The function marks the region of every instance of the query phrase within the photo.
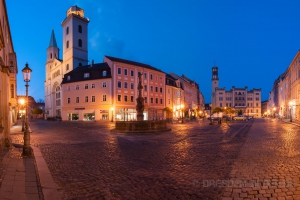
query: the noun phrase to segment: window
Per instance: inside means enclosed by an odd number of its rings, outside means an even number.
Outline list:
[[[131,70],[131,76],[134,76],[134,70]]]
[[[144,79],[147,79],[147,73],[144,73]]]
[[[124,69],[124,75],[127,75],[127,69]]]
[[[131,84],[130,88],[133,89],[134,89],[134,83],[131,83]]]
[[[153,86],[150,86],[150,91],[153,92]]]
[[[95,102],[95,96],[92,96],[92,102]]]
[[[70,98],[68,98],[67,101],[68,104],[70,104]]]
[[[14,98],[15,94],[14,96],[14,84],[11,84],[11,98]]]
[[[89,78],[90,74],[88,73],[84,73],[84,78]]]
[[[67,41],[66,44],[66,48],[69,48],[69,41]]]
[[[76,90],[79,90],[79,85],[76,85]]]
[[[144,97],[144,103],[147,103],[147,97]]]
[[[79,97],[76,97],[76,103],[79,103]]]
[[[52,53],[50,53],[50,57],[52,60]]]
[[[88,96],[85,96],[85,102],[88,102]]]
[[[69,69],[69,64],[67,64],[66,67],[66,71],[70,70]]]
[[[119,68],[117,70],[119,75],[120,73],[121,75],[121,68]]]
[[[105,72],[104,70],[102,73],[102,77],[103,75],[105,77],[107,74],[106,70]]]
[[[219,97],[219,101],[222,101],[223,99],[223,97]]]
[[[78,46],[81,47],[82,47],[82,40],[80,38],[78,41]]]
[[[259,98],[256,98],[257,101],[259,101]]]
[[[124,82],[124,88],[128,88],[128,83],[126,82]]]
[[[162,88],[160,88],[160,93],[162,93]]]
[[[150,80],[153,80],[153,76],[154,75],[150,74]]]
[[[155,98],[155,103],[158,104],[158,98]]]
[[[70,75],[68,75],[67,78],[68,82],[70,79]]]
[[[80,24],[78,27],[78,32],[81,33],[82,33],[82,26]]]
[[[153,98],[150,98],[150,103],[153,103]]]
[[[85,89],[88,89],[88,84],[85,84]]]
[[[122,85],[120,80],[119,82],[118,80],[118,88],[121,88],[121,84]]]
[[[258,107],[258,103],[256,103],[256,107]]]
[[[106,86],[106,82],[103,82],[102,87],[105,88]]]
[[[106,99],[106,95],[103,95],[103,100],[105,103]]]
[[[134,96],[131,96],[130,99],[131,102],[134,102]]]
[[[124,101],[127,102],[128,98],[127,100],[127,95],[124,96]]]
[[[168,89],[168,94],[170,94],[170,89]]]
[[[121,99],[121,95],[118,95],[118,100],[120,103]]]
[[[147,85],[144,85],[144,90],[147,91]]]
[[[155,92],[158,92],[158,87],[155,87]]]
[[[163,100],[161,98],[160,100],[160,104],[163,104]]]
[[[70,34],[69,33],[69,27],[67,27],[66,30],[66,35]]]
[[[70,91],[70,86],[68,86],[67,89],[67,91]]]
[[[220,103],[220,107],[222,107],[222,103]]]
[[[168,99],[168,104],[170,104],[170,99]]]
[[[95,84],[93,84],[92,83],[91,88],[95,88]]]

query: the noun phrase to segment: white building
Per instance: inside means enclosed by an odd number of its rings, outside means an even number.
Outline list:
[[[56,42],[54,31],[53,30],[51,36],[49,46],[47,50],[46,72],[45,89],[45,109],[46,117],[61,117],[61,83],[64,75],[79,66],[88,65],[88,26],[89,20],[84,17],[84,10],[76,6],[72,6],[67,12],[67,16],[62,23],[63,35],[63,57],[62,61],[59,57],[59,49]]]
[[[235,109],[237,115],[239,111],[240,112],[244,115],[252,116],[257,117],[261,117],[261,89],[253,89],[248,91],[248,87],[242,88],[236,88],[233,86],[231,90],[227,90],[224,88],[220,88],[218,87],[219,83],[218,71],[218,67],[214,66],[212,69],[212,109],[216,107],[230,107]]]

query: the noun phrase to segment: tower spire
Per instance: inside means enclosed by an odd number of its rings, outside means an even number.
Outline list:
[[[51,36],[50,40],[49,47],[57,47],[56,38],[55,37],[54,30],[52,30]]]

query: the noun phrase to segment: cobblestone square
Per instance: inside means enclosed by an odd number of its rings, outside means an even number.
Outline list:
[[[58,122],[37,120],[30,123],[33,131],[31,138],[31,145],[39,147],[61,194],[62,199],[223,199],[250,199],[254,198],[269,199],[283,197],[289,199],[300,199],[299,174],[299,138],[297,134],[299,127],[273,119],[255,119],[248,121],[242,121],[219,125],[209,125],[208,121],[192,122],[181,124],[171,124],[172,131],[168,132],[145,134],[122,134],[110,132],[114,125],[113,123],[95,122]],[[13,134],[12,139],[13,143],[22,143],[22,134]]]

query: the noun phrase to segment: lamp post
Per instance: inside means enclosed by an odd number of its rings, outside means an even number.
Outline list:
[[[290,100],[289,104],[290,112],[290,122],[292,122],[292,102]]]
[[[183,124],[183,116],[184,118],[183,114],[184,106],[185,105],[181,104],[181,109],[182,121]]]
[[[23,155],[28,156],[32,155],[31,154],[30,139],[30,133],[28,121],[28,86],[29,88],[28,82],[30,82],[30,79],[32,70],[29,67],[27,62],[25,66],[25,67],[22,71],[24,80],[26,83],[26,105],[25,110],[26,108],[25,119],[25,125],[24,138]]]
[[[111,122],[113,122],[113,113],[114,107],[111,107],[111,114],[112,114],[111,118]]]
[[[22,131],[25,131],[24,126],[24,114],[26,113],[23,112],[25,101],[23,98],[19,100],[19,102],[21,105],[22,110],[20,110],[20,113],[22,113]]]

